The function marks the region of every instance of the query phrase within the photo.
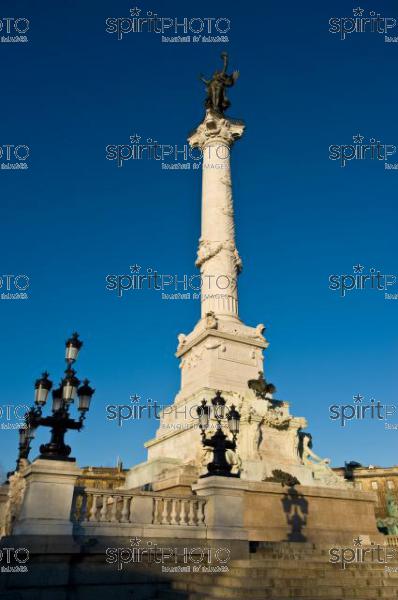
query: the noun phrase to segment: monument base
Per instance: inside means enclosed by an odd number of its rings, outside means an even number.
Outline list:
[[[259,541],[274,541],[309,542],[319,544],[329,543],[333,544],[350,543],[357,537],[370,538],[372,542],[384,543],[385,537],[377,530],[374,509],[378,496],[371,492],[364,492],[351,489],[343,489],[309,486],[284,487],[280,484],[268,482],[256,482],[218,477],[210,477],[198,480],[192,487],[197,496],[207,498],[206,511],[207,539],[245,539],[252,542]]]
[[[127,489],[146,488],[151,488],[153,483],[163,478],[163,477],[168,471],[176,469],[182,462],[176,458],[166,458],[157,458],[140,463],[131,468],[127,474],[124,487]]]

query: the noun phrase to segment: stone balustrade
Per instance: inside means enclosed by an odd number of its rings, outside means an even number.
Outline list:
[[[205,525],[205,514],[204,510],[206,501],[195,497],[158,497],[153,497],[154,503],[154,524],[167,525],[198,526]]]
[[[150,524],[158,525],[205,527],[205,508],[206,500],[195,496],[170,496],[154,495],[145,493],[139,494],[123,490],[101,490],[84,488],[75,494],[74,508],[72,512],[73,520],[82,524],[93,523],[97,524],[106,523],[123,523],[140,524],[140,510],[143,504],[150,507]]]
[[[386,545],[391,546],[398,547],[398,536],[396,535],[389,535],[387,536],[386,537]]]

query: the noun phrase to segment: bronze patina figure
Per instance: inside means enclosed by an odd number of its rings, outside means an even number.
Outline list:
[[[377,526],[381,531],[385,532],[389,535],[398,536],[398,504],[393,495],[391,491],[389,491],[386,496],[387,504],[387,517],[383,519],[377,519]]]
[[[205,83],[207,91],[207,96],[205,103],[206,108],[211,109],[221,114],[230,106],[230,102],[226,94],[226,88],[233,86],[239,76],[239,71],[235,70],[230,76],[226,73],[228,66],[228,54],[224,51],[221,55],[224,65],[222,71],[216,70],[210,80],[206,80],[203,75],[200,75],[200,79]]]
[[[254,379],[248,381],[248,387],[253,390],[258,398],[269,399],[268,395],[276,392],[276,387],[272,383],[268,383],[265,379],[262,372],[260,370],[258,379],[254,380]]]
[[[272,476],[267,477],[262,481],[279,483],[283,486],[293,487],[300,484],[299,480],[294,476],[290,474],[279,469],[272,470]]]

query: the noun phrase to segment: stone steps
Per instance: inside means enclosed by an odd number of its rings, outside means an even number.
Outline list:
[[[297,594],[293,589],[289,596],[287,590],[283,590],[282,595],[270,595],[260,594],[254,596],[248,593],[245,595],[237,596],[224,595],[226,596],[216,596],[211,592],[178,592],[174,590],[170,591],[165,591],[160,595],[150,600],[218,600],[222,598],[234,600],[246,600],[250,599],[257,600],[325,600],[325,598],[332,600],[396,600],[398,597],[396,594],[387,596],[383,595],[375,595],[375,591],[371,590],[368,595],[362,595],[358,593],[344,592],[344,596],[339,592],[335,595],[322,596],[318,595],[316,590],[310,595]]]
[[[233,560],[229,562],[229,566],[234,567],[257,568],[263,569],[277,565],[282,568],[297,568],[300,564],[300,568],[306,568],[310,566],[315,568],[319,565],[334,568],[340,564],[329,562],[329,557],[309,557],[304,559],[300,556],[295,559],[288,559],[284,558],[272,559],[248,559]],[[366,562],[354,562],[349,565],[349,569],[364,566],[372,568],[372,567],[379,568],[383,563],[371,562],[367,559]],[[387,565],[398,567],[398,560],[393,561],[389,560]]]
[[[259,589],[270,587],[286,586],[290,588],[304,585],[311,588],[315,585],[327,586],[332,585],[340,585],[350,587],[369,589],[371,587],[378,587],[376,588],[389,587],[398,588],[398,579],[392,580],[387,576],[381,576],[375,579],[365,576],[360,578],[346,577],[332,577],[322,578],[314,576],[306,579],[303,583],[303,578],[291,577],[287,578],[283,576],[275,577],[269,577],[257,580],[249,579],[250,583],[248,586],[248,580],[243,578],[235,577],[230,574],[223,576],[219,579],[211,575],[193,574],[188,585],[202,584],[207,585],[213,585],[219,582],[223,587]]]
[[[174,591],[163,592],[161,596],[155,597],[150,600],[218,600],[218,597],[201,593],[189,593],[189,596],[185,593],[180,594]],[[296,595],[286,596],[286,592],[281,596],[275,596],[271,597],[271,600],[325,600],[325,597],[315,596],[317,595],[298,596]],[[371,595],[372,596],[350,595],[344,595],[346,596],[329,597],[333,600],[382,600],[384,597]],[[233,597],[235,598],[232,600],[248,600],[248,596]],[[268,600],[268,597],[263,595],[258,597],[254,597],[255,600]],[[392,596],[387,600],[395,600],[398,596]],[[251,595],[249,598],[253,598]]]
[[[364,579],[368,579],[374,581],[389,579],[393,581],[398,585],[398,572],[391,573],[386,571],[381,567],[374,569],[369,569],[362,567],[359,569],[352,569],[348,568],[344,570],[340,568],[324,569],[288,569],[274,567],[266,569],[255,569],[231,568],[225,576],[235,577],[240,579],[253,580],[259,579],[263,580],[272,579],[294,579],[298,580],[313,579],[317,579],[325,581],[335,581],[340,579],[349,582],[350,580],[358,582]]]
[[[184,592],[189,600],[191,600],[191,595],[199,593],[205,596],[210,596],[214,598],[240,599],[244,597],[257,600],[266,599],[279,599],[284,596],[296,599],[306,597],[311,597],[311,594],[315,589],[317,598],[327,599],[360,598],[371,600],[375,600],[378,598],[387,598],[394,599],[398,598],[397,586],[393,588],[374,586],[366,586],[360,589],[354,585],[348,587],[337,583],[334,585],[323,585],[316,583],[310,585],[302,586],[286,585],[290,582],[280,582],[279,585],[253,587],[251,583],[238,588],[217,583],[207,584],[195,582],[184,582],[174,582],[172,586],[175,591],[180,592]]]
[[[329,563],[329,547],[317,547],[312,544],[288,544],[278,543],[260,547],[249,559],[233,560],[228,564],[228,573],[191,573],[190,578],[175,578],[170,584],[172,590],[164,590],[161,596],[162,600],[321,600],[398,600],[398,572],[388,573],[384,571],[385,564],[368,562],[350,564],[343,570],[340,564]],[[398,567],[398,559],[388,563],[388,567]]]
[[[274,562],[271,565],[263,567],[259,565],[254,566],[250,565],[243,565],[235,566],[232,562],[228,573],[233,573],[243,577],[245,576],[250,577],[265,575],[268,573],[285,573],[287,570],[289,573],[296,572],[301,573],[305,576],[310,576],[311,573],[322,574],[350,573],[354,576],[364,572],[371,573],[384,573],[384,565],[380,564],[372,564],[348,565],[346,569],[342,569],[340,564],[335,565],[330,563],[323,563],[318,566],[301,565],[299,561],[295,561],[294,566],[289,564],[287,566],[282,560],[278,563]],[[398,565],[393,565],[388,562],[388,567]],[[392,574],[398,575],[398,571]]]
[[[367,563],[351,564],[342,569],[340,564],[330,564],[328,554],[313,546],[302,551],[300,543],[295,546],[278,544],[271,550],[257,552],[239,560],[234,559],[226,564],[227,572],[194,572],[192,562],[190,573],[162,572],[161,565],[138,563],[120,571],[104,566],[104,555],[88,557],[82,562],[71,561],[68,581],[73,582],[72,589],[66,587],[65,578],[62,574],[62,580],[56,588],[56,563],[39,561],[31,565],[32,578],[28,581],[24,578],[16,586],[9,586],[5,596],[0,590],[0,600],[54,600],[98,600],[106,597],[112,600],[353,600],[398,600],[398,572],[386,573],[382,564]],[[398,560],[387,563],[391,567],[398,567]],[[50,589],[50,596],[45,595]]]

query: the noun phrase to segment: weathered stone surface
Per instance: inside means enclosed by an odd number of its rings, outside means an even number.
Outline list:
[[[208,538],[243,539],[250,541],[282,541],[322,543],[347,543],[359,535],[370,536],[372,540],[384,543],[385,538],[378,532],[374,516],[375,494],[349,489],[343,489],[309,486],[284,487],[277,483],[263,482],[251,482],[238,479],[219,477],[208,477],[200,480],[192,486],[198,496],[206,498],[206,521]]]
[[[67,535],[72,533],[71,510],[75,484],[80,471],[75,462],[37,459],[22,472],[26,482],[24,499],[18,519],[13,529],[13,533],[17,535],[32,534],[40,535],[44,532],[49,535]]]

